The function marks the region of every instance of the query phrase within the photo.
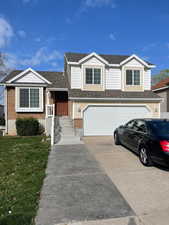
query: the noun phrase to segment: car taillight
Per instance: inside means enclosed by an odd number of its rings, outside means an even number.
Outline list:
[[[165,152],[169,152],[169,141],[163,140],[165,141],[160,141],[160,145],[161,145],[163,151]]]

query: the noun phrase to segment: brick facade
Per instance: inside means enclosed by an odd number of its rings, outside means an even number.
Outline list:
[[[44,112],[40,113],[42,112],[34,113],[17,113],[15,110],[15,88],[13,87],[7,87],[7,104],[8,116],[8,120],[16,120],[16,118],[26,118],[30,117],[38,119],[45,119],[45,109],[44,110]],[[44,107],[45,107],[45,100],[44,102]],[[45,98],[45,94],[44,95],[44,100]],[[45,93],[45,91],[43,92]]]

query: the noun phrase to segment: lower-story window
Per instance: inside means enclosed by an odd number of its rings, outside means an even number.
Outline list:
[[[43,110],[43,88],[25,87],[23,88],[17,88],[17,96],[16,103],[17,103],[16,107],[16,111],[33,112],[38,112]]]

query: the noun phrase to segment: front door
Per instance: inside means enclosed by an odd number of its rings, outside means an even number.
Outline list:
[[[68,114],[68,93],[63,91],[59,91],[55,93],[55,115],[62,116],[67,116]]]

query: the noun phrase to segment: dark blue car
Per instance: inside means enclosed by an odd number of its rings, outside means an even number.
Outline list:
[[[116,145],[121,144],[125,146],[133,151],[139,155],[140,160],[143,165],[148,166],[152,165],[153,163],[157,163],[165,166],[169,166],[169,120],[165,119],[135,119],[130,121],[126,124],[117,128],[114,133],[114,137],[115,143]]]

